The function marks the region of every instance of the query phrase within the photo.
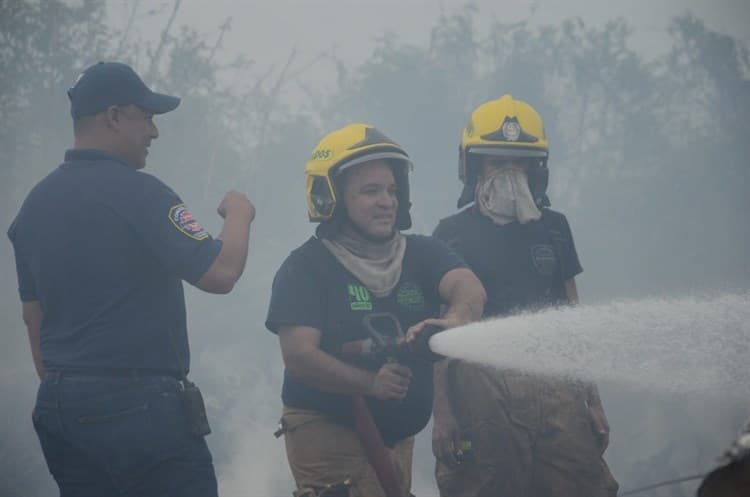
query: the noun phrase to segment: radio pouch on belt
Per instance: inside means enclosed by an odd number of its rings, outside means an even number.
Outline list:
[[[180,381],[181,388],[178,393],[189,427],[191,434],[197,438],[203,437],[211,433],[210,425],[208,421],[203,398],[199,388],[193,383],[186,378],[186,368],[184,362],[180,356],[170,329],[167,329],[171,347],[175,356],[181,374]]]
[[[193,383],[183,377],[182,382],[183,387],[178,393],[182,402],[184,412],[188,421],[191,434],[196,437],[202,437],[212,433],[209,424],[202,395],[198,387]]]

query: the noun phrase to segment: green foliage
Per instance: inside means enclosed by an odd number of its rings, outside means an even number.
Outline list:
[[[104,10],[101,3],[89,0],[74,7],[62,1],[26,2],[19,0],[5,0],[0,3],[0,66],[4,68],[0,75],[0,114],[4,117],[0,124],[0,144],[6,159],[5,166],[0,173],[0,181],[9,193],[18,180],[17,162],[48,163],[50,158],[45,152],[53,149],[40,144],[63,144],[69,135],[62,136],[62,123],[65,119],[65,93],[60,89],[66,89],[84,60],[95,60],[106,50],[107,30],[102,21]]]
[[[585,288],[596,298],[653,291],[746,286],[750,280],[750,270],[738,254],[750,251],[750,234],[743,216],[749,202],[742,186],[749,184],[747,115],[750,110],[749,51],[738,40],[710,31],[702,22],[687,14],[674,20],[669,30],[674,45],[667,54],[648,62],[628,47],[633,31],[622,19],[597,27],[586,26],[580,19],[569,19],[556,26],[531,27],[525,23],[496,23],[483,33],[475,28],[476,9],[469,8],[438,19],[427,47],[405,46],[390,38],[383,38],[371,56],[341,78],[327,114],[332,123],[354,120],[374,122],[403,144],[416,161],[412,190],[417,231],[430,231],[439,218],[453,211],[443,192],[454,191],[457,198],[460,185],[454,178],[460,130],[474,106],[507,92],[534,105],[542,113],[551,145],[551,194],[553,205],[569,213],[587,271]],[[722,256],[706,240],[716,237]]]

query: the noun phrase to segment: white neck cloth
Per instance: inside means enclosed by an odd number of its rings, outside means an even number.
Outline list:
[[[403,259],[406,247],[406,237],[397,231],[390,240],[383,243],[376,243],[356,236],[340,233],[331,238],[322,238],[321,240],[324,245],[341,264],[355,276],[377,297],[384,297],[389,295],[397,285],[401,276]]]
[[[491,170],[479,180],[476,191],[476,202],[480,212],[490,218],[495,224],[504,225],[516,221],[523,224],[540,219],[541,213],[533,199],[528,184],[527,174],[521,169],[509,167],[502,167]]]

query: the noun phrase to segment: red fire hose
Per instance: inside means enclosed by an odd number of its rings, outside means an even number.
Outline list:
[[[428,362],[432,362],[441,358],[429,350],[429,338],[441,329],[431,326],[421,332],[414,344],[407,344],[402,340],[404,335],[397,318],[389,313],[374,313],[366,316],[363,322],[370,332],[370,338],[344,344],[341,352],[344,357],[355,358],[382,356],[391,361],[399,362],[399,359],[420,359]],[[409,497],[404,492],[402,476],[383,441],[382,436],[362,395],[353,395],[352,405],[356,428],[370,463],[374,469],[386,497]],[[395,336],[388,336],[378,331],[378,324],[383,324],[388,322],[395,331]]]
[[[373,467],[386,496],[387,497],[406,497],[403,490],[400,474],[395,465],[362,395],[356,395],[351,398],[356,428],[362,442],[369,461]]]

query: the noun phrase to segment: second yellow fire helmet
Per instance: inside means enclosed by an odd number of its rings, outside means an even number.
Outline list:
[[[305,189],[309,218],[311,222],[326,222],[339,216],[343,208],[340,204],[341,195],[340,174],[347,168],[373,160],[386,160],[391,164],[397,187],[398,208],[396,219],[396,229],[403,230],[410,228],[411,224],[408,174],[412,166],[412,162],[403,148],[373,126],[359,123],[354,123],[327,134],[314,149],[305,167],[306,184]]]
[[[464,188],[458,202],[459,209],[474,200],[478,174],[478,162],[482,155],[523,158],[528,160],[530,166],[528,170],[529,185],[533,198],[539,207],[548,206],[549,202],[546,193],[548,178],[547,160],[548,156],[548,144],[542,119],[535,109],[527,103],[506,94],[500,98],[483,103],[473,111],[463,132],[459,149],[459,177],[464,184]]]

